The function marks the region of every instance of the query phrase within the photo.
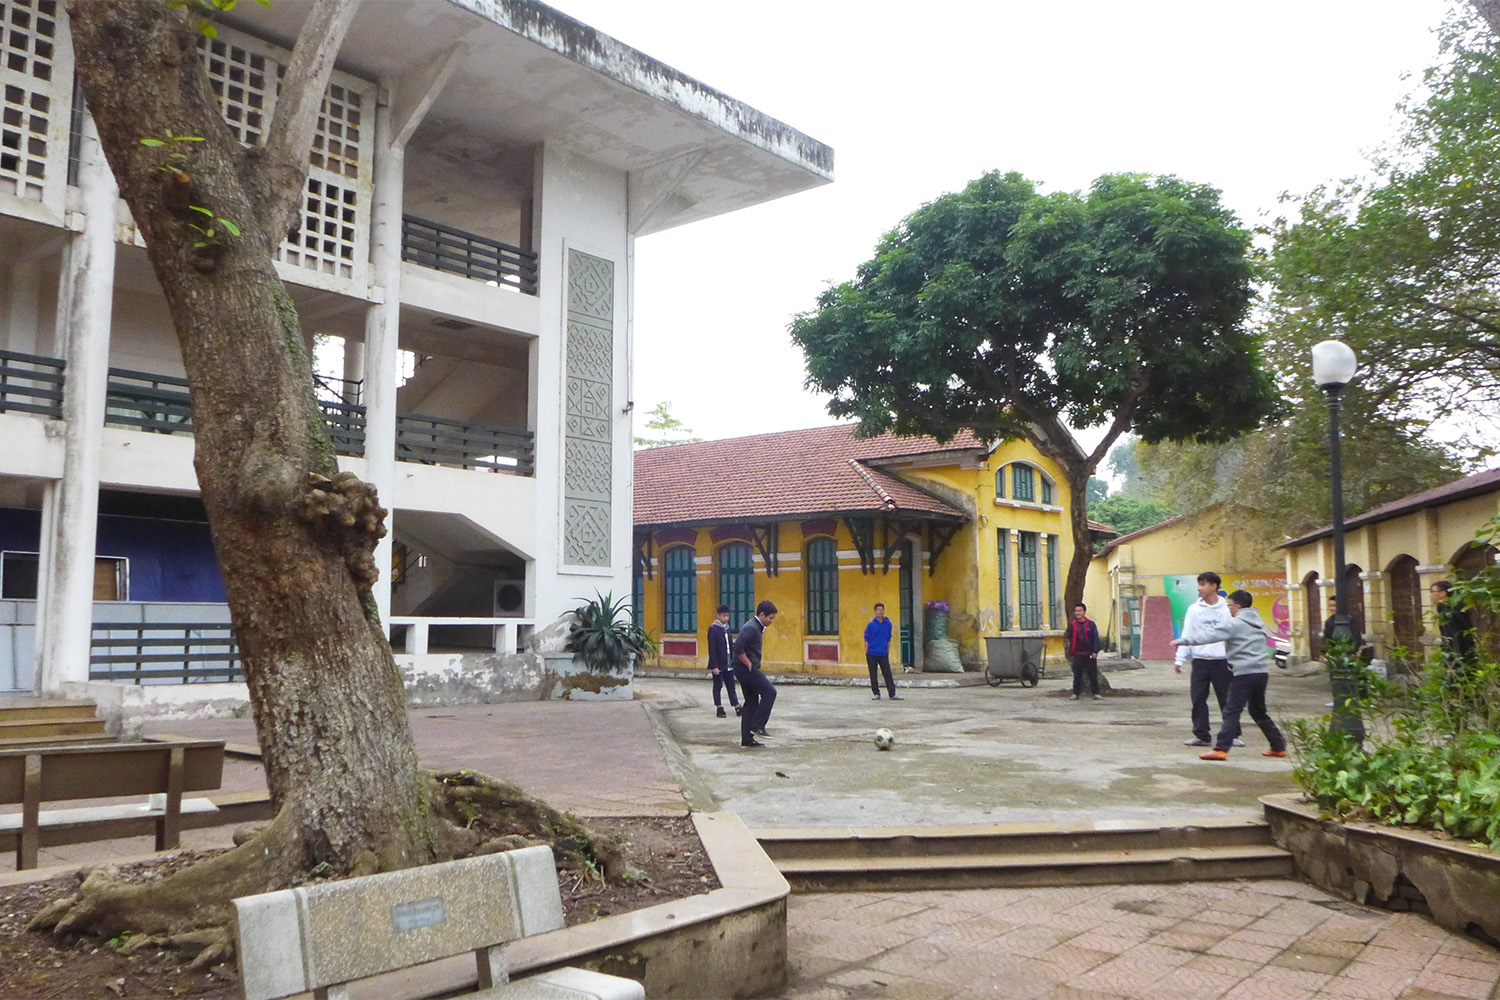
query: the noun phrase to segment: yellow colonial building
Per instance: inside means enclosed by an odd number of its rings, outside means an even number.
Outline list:
[[[1426,649],[1439,643],[1428,587],[1443,578],[1467,577],[1498,559],[1495,546],[1472,544],[1479,529],[1500,511],[1500,471],[1498,467],[1375,508],[1345,521],[1346,590],[1349,609],[1366,642],[1375,646],[1378,657],[1399,660],[1396,650],[1408,650],[1407,662],[1419,661]],[[1335,583],[1331,527],[1324,527],[1283,544],[1292,626],[1294,657],[1320,659],[1322,627]],[[1493,633],[1499,623],[1480,621],[1478,626]]]
[[[658,641],[663,666],[703,665],[704,634],[720,602],[731,606],[734,628],[743,623],[762,599],[774,601],[780,614],[765,637],[765,665],[772,670],[865,673],[863,630],[879,601],[900,635],[900,663],[919,669],[924,666],[924,605],[942,601],[950,607],[948,629],[968,670],[985,663],[984,636],[1041,636],[1048,639],[1050,665],[1060,663],[1063,583],[1073,546],[1068,529],[1068,491],[1060,469],[1022,440],[990,446],[965,433],[943,445],[930,438],[854,437],[852,425],[837,426],[639,450],[635,456],[635,598],[638,620]]]
[[[1113,539],[1093,560],[1085,590],[1085,600],[1104,637],[1124,654],[1149,659],[1172,659],[1171,640],[1177,635],[1185,608],[1198,598],[1195,577],[1204,570],[1219,573],[1224,591],[1245,590],[1253,594],[1263,619],[1282,635],[1290,633],[1283,561],[1276,548],[1282,537],[1275,534],[1262,511],[1226,500]]]

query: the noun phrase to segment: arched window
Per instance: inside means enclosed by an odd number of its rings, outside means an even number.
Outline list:
[[[1364,585],[1361,575],[1364,571],[1358,565],[1350,564],[1346,567],[1345,582],[1345,593],[1348,612],[1359,635],[1363,636],[1366,632]]]
[[[808,543],[806,555],[807,634],[820,635],[838,635],[838,556],[835,541],[829,538],[818,538]]]
[[[1032,466],[1021,463],[1013,463],[1011,467],[1012,473],[1012,498],[1018,501],[1034,502],[1036,495],[1036,471]]]
[[[1309,656],[1315,660],[1321,660],[1322,652],[1322,633],[1324,618],[1324,599],[1318,583],[1319,575],[1317,571],[1312,571],[1305,576],[1303,583],[1303,590],[1306,613],[1307,634],[1309,639]]]
[[[1394,645],[1404,647],[1410,652],[1408,659],[1414,663],[1420,663],[1421,649],[1419,643],[1422,631],[1423,592],[1415,558],[1403,554],[1391,562],[1386,571],[1391,599],[1394,624]]]
[[[679,546],[667,550],[664,556],[665,612],[664,631],[668,633],[687,634],[696,633],[696,574],[694,549],[686,546]]]
[[[753,556],[751,546],[744,542],[733,542],[723,546],[719,551],[719,603],[728,605],[731,609],[730,630],[738,630],[753,616],[755,605]]]

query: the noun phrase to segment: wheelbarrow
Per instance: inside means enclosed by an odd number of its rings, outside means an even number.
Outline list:
[[[995,687],[1005,680],[1017,680],[1025,687],[1035,687],[1045,672],[1045,646],[1042,636],[1024,636],[1020,637],[984,637],[987,656],[986,680],[990,686]]]

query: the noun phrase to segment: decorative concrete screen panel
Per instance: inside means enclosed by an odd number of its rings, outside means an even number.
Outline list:
[[[65,197],[68,165],[68,138],[71,125],[72,62],[68,52],[67,34],[58,21],[63,15],[61,0],[0,0],[0,193],[42,203],[61,213]]]
[[[612,397],[614,342],[614,262],[569,249],[568,256],[566,347],[566,399],[565,403],[563,564],[605,568],[611,565],[611,513],[614,421]]]
[[[372,192],[373,119],[365,120],[375,107],[375,85],[335,71],[326,91],[313,144],[302,226],[280,246],[279,260],[332,277],[363,282],[368,259],[368,209]],[[246,145],[259,144],[272,115],[289,53],[245,34],[220,27],[215,38],[200,41],[210,79],[227,122]]]

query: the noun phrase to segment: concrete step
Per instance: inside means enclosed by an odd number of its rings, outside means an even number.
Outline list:
[[[96,706],[91,702],[86,702],[20,697],[8,697],[0,703],[0,722],[93,720],[96,716]]]
[[[942,827],[773,829],[757,830],[756,837],[772,860],[846,857],[872,859],[897,857],[992,854],[1012,855],[1087,851],[1091,852],[1243,845],[1264,845],[1272,842],[1265,822],[1215,819],[1192,825],[1168,826],[1145,822],[963,825]]]
[[[802,891],[928,889],[979,887],[1022,887],[1292,876],[1292,856],[1273,845],[1265,822],[1217,819],[1176,827],[1147,822],[1012,824],[939,827],[760,830],[756,835],[762,847],[795,889]]]
[[[91,718],[81,719],[15,720],[0,719],[0,744],[16,744],[57,737],[92,737],[105,735],[105,722],[101,719]]]
[[[75,746],[101,745],[117,742],[114,737],[106,735],[53,735],[49,736],[40,736],[5,738],[0,738],[0,749],[12,749],[30,747]]]
[[[775,862],[795,891],[872,891],[1065,886],[1070,885],[1194,881],[1245,878],[1293,877],[1294,866],[1291,854],[1270,844],[1227,847],[1168,848],[1121,851],[1040,853],[1014,857],[989,854],[870,859],[807,859]]]

